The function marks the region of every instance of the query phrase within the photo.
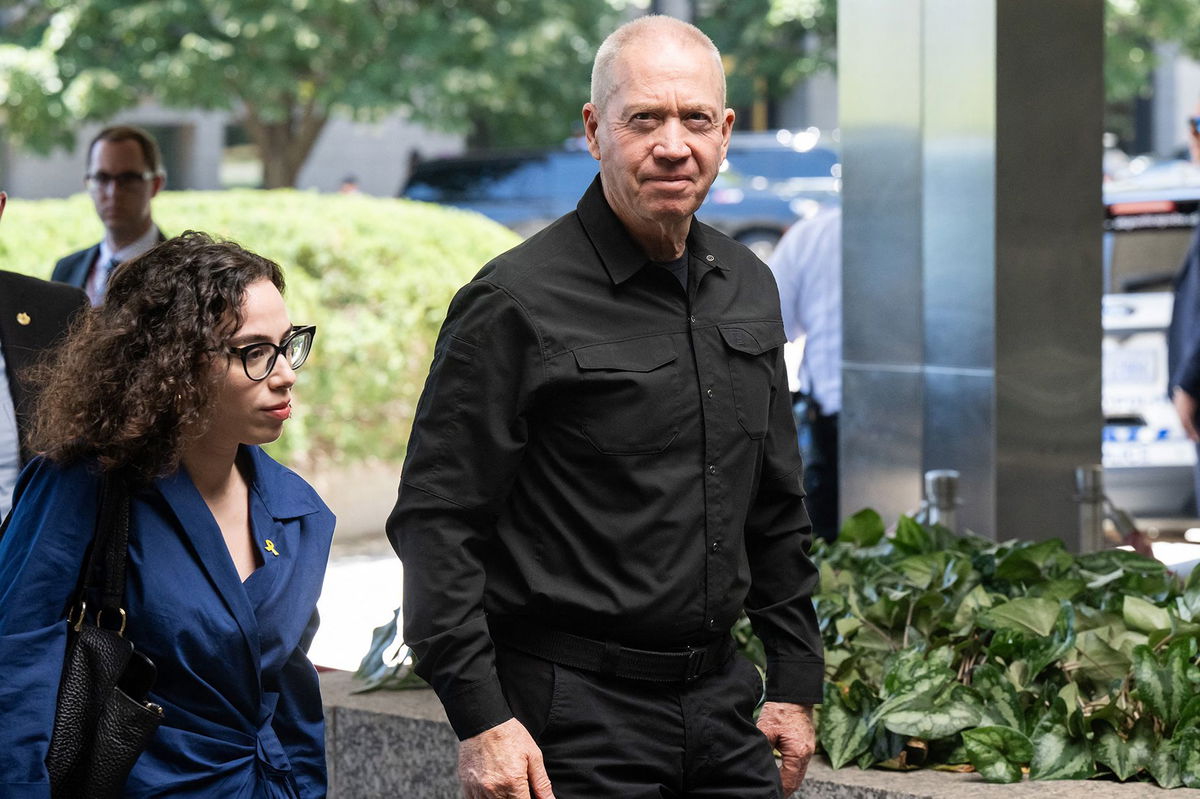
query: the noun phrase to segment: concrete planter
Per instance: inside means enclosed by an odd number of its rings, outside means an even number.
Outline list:
[[[326,672],[321,677],[327,724],[327,755],[330,772],[330,799],[369,799],[397,797],[408,799],[461,799],[455,772],[457,741],[432,690],[378,692],[362,695],[351,695],[351,674],[344,672]],[[1200,790],[1181,789],[1165,792],[1147,783],[1120,784],[1096,781],[1028,782],[1009,786],[986,784],[977,774],[959,774],[924,770],[904,773],[846,768],[835,771],[819,758],[811,764],[804,785],[795,797],[806,799],[1065,799],[1072,797],[1091,799],[1142,799],[1159,796],[1165,799],[1200,799]]]

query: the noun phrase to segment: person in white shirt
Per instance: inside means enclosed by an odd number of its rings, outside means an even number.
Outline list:
[[[803,355],[800,365],[796,405],[797,425],[805,468],[804,485],[807,496],[805,501],[816,535],[831,541],[836,537],[839,527],[838,455],[838,419],[841,403],[842,321],[841,228],[841,207],[829,207],[811,218],[797,223],[788,230],[772,254],[769,265],[779,287],[782,317],[786,334],[791,342],[803,338]]]
[[[158,147],[152,136],[143,129],[132,126],[121,125],[104,128],[90,143],[85,184],[106,232],[103,241],[60,259],[53,270],[52,279],[84,289],[93,305],[101,303],[108,277],[116,265],[141,255],[165,239],[151,215],[151,200],[164,186],[166,177]]]

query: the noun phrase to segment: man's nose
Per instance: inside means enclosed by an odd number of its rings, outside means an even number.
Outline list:
[[[686,142],[686,131],[680,120],[672,118],[666,121],[659,129],[659,140],[656,144],[654,153],[656,157],[666,160],[677,161],[687,158],[690,154],[690,149]]]

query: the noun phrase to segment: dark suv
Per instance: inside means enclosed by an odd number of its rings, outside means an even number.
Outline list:
[[[598,171],[598,164],[587,151],[579,149],[550,149],[544,150],[470,155],[424,162],[415,168],[401,194],[405,198],[444,204],[479,212],[527,237],[572,209]],[[714,184],[698,214],[700,219],[743,243],[765,258],[788,226],[798,218],[812,215],[821,203],[837,202],[841,170],[836,153],[824,147],[798,149],[767,141],[750,140],[735,136]]]

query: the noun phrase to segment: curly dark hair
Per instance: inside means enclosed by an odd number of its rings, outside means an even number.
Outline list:
[[[242,305],[248,285],[266,278],[282,292],[285,282],[279,265],[228,241],[218,241],[203,232],[188,231],[117,267],[111,276],[104,303],[81,314],[58,349],[29,373],[38,394],[30,440],[31,449],[60,464],[94,458],[102,471],[121,470],[147,481],[177,470],[186,444],[207,429],[210,402],[219,380],[211,366],[214,354],[226,351],[228,338],[242,325]]]

